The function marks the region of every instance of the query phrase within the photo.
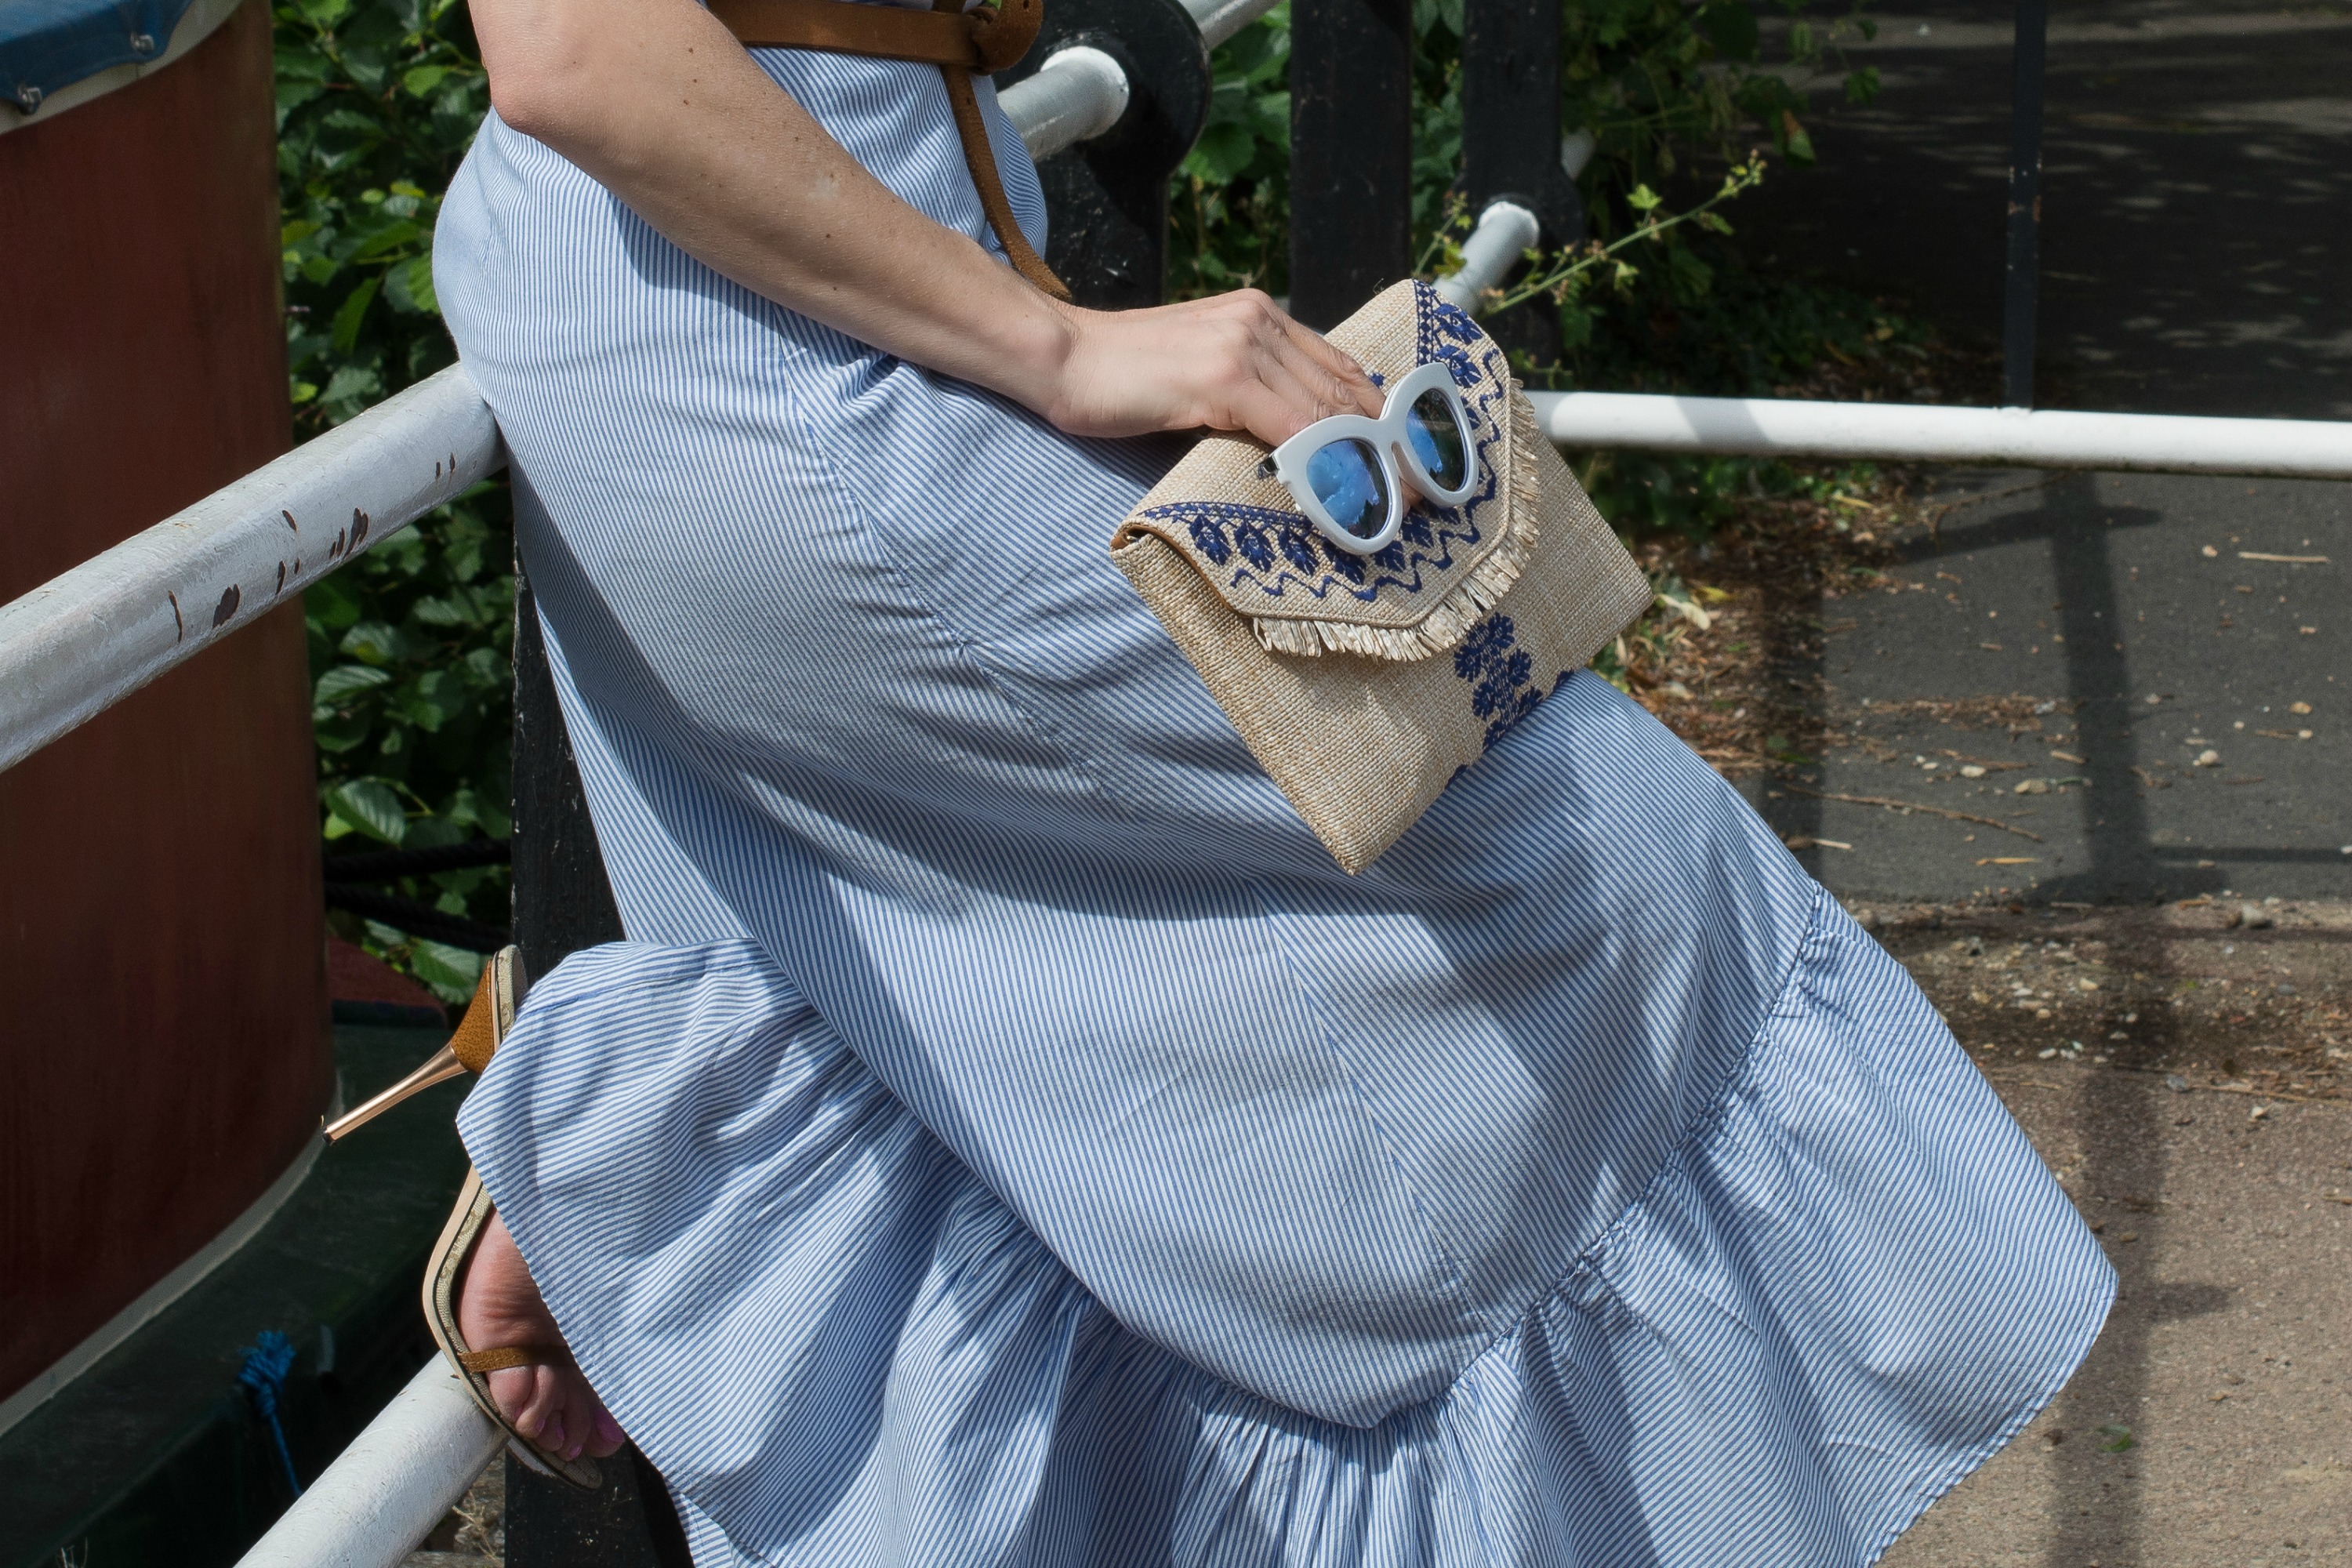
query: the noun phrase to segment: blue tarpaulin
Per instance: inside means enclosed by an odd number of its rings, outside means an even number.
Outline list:
[[[12,100],[20,114],[37,110],[44,96],[114,66],[152,60],[162,55],[191,0],[0,0],[0,100]]]

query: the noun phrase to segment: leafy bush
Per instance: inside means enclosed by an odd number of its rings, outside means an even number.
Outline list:
[[[299,0],[276,8],[278,148],[289,368],[299,435],[313,435],[453,362],[431,283],[431,240],[441,197],[488,105],[462,0]],[[513,584],[507,490],[491,483],[439,510],[306,593],[324,837],[418,847],[508,833]],[[507,924],[507,872],[500,867],[412,878],[390,889],[493,926]],[[479,958],[374,924],[345,929],[456,1001],[470,988]]]
[[[1758,138],[1790,162],[1811,164],[1814,152],[1800,118],[1809,100],[1768,62],[1756,7],[1749,0],[1713,0],[1694,9],[1680,0],[1579,0],[1563,5],[1561,124],[1592,135],[1596,151],[1580,181],[1594,234],[1604,240],[1640,221],[1649,188],[1686,171],[1694,157],[1734,158]],[[1289,5],[1284,4],[1219,47],[1213,58],[1215,78],[1207,125],[1171,189],[1171,291],[1181,299],[1249,285],[1287,293]],[[1458,174],[1462,131],[1458,84],[1465,0],[1415,0],[1413,209],[1417,241],[1426,246],[1464,217],[1446,199]],[[1822,68],[1845,35],[1873,31],[1857,11],[1825,28],[1800,19],[1790,26],[1784,66]],[[1704,291],[1713,269],[1678,244],[1668,248],[1666,268],[1685,292]],[[1864,102],[1878,91],[1874,68],[1844,72],[1844,95]],[[1775,8],[1794,15],[1796,0],[1774,0]]]

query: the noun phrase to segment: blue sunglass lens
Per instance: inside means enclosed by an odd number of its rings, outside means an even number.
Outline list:
[[[1385,522],[1389,507],[1388,487],[1373,448],[1365,441],[1350,438],[1329,443],[1316,451],[1307,463],[1307,485],[1331,519],[1342,529],[1362,540],[1376,537]]]
[[[1404,426],[1413,453],[1432,479],[1447,491],[1458,489],[1467,471],[1465,447],[1449,399],[1434,389],[1423,394],[1412,404]]]

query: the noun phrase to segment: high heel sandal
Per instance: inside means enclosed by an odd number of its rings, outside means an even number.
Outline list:
[[[463,1275],[495,1210],[492,1198],[470,1166],[451,1214],[428,1259],[423,1291],[425,1315],[435,1341],[481,1411],[509,1436],[510,1451],[528,1468],[585,1489],[598,1489],[603,1478],[593,1458],[567,1458],[520,1433],[491,1397],[488,1374],[501,1369],[535,1365],[572,1366],[572,1355],[563,1348],[512,1345],[475,1350],[468,1348],[457,1323],[457,1301]],[[408,1076],[321,1128],[328,1142],[338,1140],[422,1090],[468,1071],[483,1071],[512,1026],[524,983],[519,950],[510,945],[488,960],[468,1008],[447,1044]]]
[[[570,1352],[561,1347],[503,1346],[474,1351],[467,1346],[457,1322],[457,1298],[463,1273],[494,1212],[493,1200],[471,1168],[452,1213],[428,1261],[423,1294],[427,1324],[445,1357],[457,1372],[478,1407],[508,1435],[509,1450],[528,1468],[592,1491],[601,1488],[602,1475],[594,1460],[583,1455],[571,1459],[520,1434],[498,1406],[489,1391],[488,1373],[508,1368],[535,1365],[573,1366]]]

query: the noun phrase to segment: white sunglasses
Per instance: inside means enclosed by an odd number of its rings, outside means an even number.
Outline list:
[[[1260,468],[1284,481],[1310,521],[1335,547],[1357,555],[1370,555],[1387,547],[1399,534],[1404,514],[1404,479],[1426,500],[1448,506],[1466,501],[1477,486],[1480,471],[1470,416],[1449,368],[1435,363],[1422,365],[1389,387],[1380,418],[1343,413],[1318,420],[1276,448]]]

